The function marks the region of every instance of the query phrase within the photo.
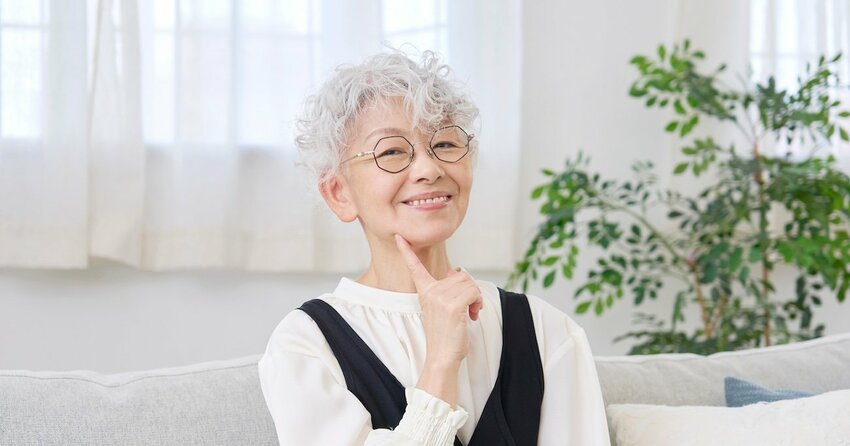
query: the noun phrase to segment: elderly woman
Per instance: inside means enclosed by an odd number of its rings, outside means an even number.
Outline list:
[[[471,129],[479,111],[449,78],[449,70],[430,52],[418,64],[398,53],[375,55],[360,65],[340,68],[308,102],[296,139],[304,162],[318,174],[318,187],[327,205],[342,222],[359,221],[371,252],[371,264],[357,279],[342,277],[335,289],[289,313],[275,329],[258,367],[262,389],[282,445],[582,445],[609,445],[605,413],[592,356],[583,330],[566,315],[537,297],[506,292],[492,283],[476,280],[449,260],[446,243],[464,220],[470,195],[477,144]]]

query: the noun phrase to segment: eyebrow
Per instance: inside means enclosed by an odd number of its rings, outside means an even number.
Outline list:
[[[390,135],[391,136],[402,135],[408,131],[397,127],[382,127],[384,128],[379,128],[372,131],[364,140],[365,141],[369,140],[378,134]]]

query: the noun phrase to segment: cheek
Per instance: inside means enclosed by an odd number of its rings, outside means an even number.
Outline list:
[[[467,166],[465,169],[461,170],[455,178],[455,182],[456,181],[461,190],[465,191],[468,198],[473,182],[473,174],[471,166]]]
[[[371,179],[361,182],[356,189],[355,197],[359,213],[371,215],[378,213],[385,214],[388,209],[400,198],[396,196],[400,186],[391,178],[372,177]]]
[[[465,215],[467,210],[471,194],[471,190],[473,182],[473,177],[471,167],[461,172],[462,173],[454,178],[459,188],[462,192],[461,199],[458,203],[461,216]]]

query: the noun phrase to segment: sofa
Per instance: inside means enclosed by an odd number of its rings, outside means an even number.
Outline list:
[[[106,375],[88,371],[51,372],[19,370],[0,371],[0,445],[277,445],[277,440],[273,422],[266,408],[258,381],[256,365],[260,354],[245,357],[170,368]],[[723,379],[727,376],[734,376],[776,388],[792,388],[818,392],[850,388],[850,332],[794,344],[704,356],[681,354],[638,356],[596,357],[596,364],[606,404],[632,403],[721,406],[725,404]]]

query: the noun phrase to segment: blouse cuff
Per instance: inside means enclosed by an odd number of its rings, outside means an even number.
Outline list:
[[[452,444],[457,432],[464,424],[469,414],[459,406],[453,411],[448,403],[416,387],[412,387],[405,390],[407,401],[407,408],[398,426],[395,430],[412,439],[427,445],[439,445]]]

